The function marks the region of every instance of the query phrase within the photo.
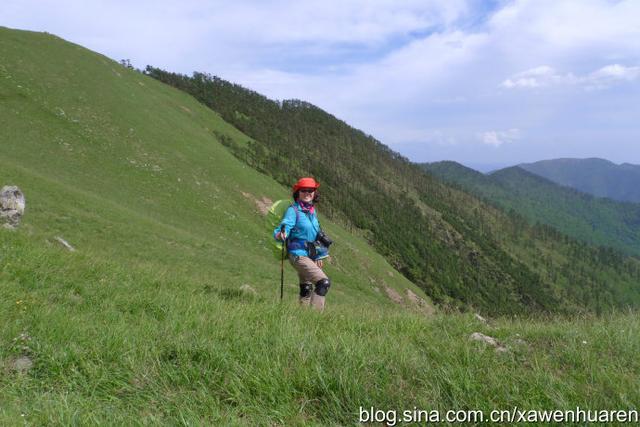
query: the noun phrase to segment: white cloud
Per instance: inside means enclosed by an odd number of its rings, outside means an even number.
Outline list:
[[[601,68],[593,73],[593,78],[611,78],[625,80],[632,80],[637,79],[640,75],[640,67],[627,67],[617,64],[613,64]]]
[[[602,67],[584,78],[584,83],[588,88],[603,89],[617,83],[626,82],[631,82],[636,80],[640,80],[640,66],[634,66],[628,67],[617,64],[613,64]]]
[[[230,30],[251,37],[254,41],[274,43],[308,42],[315,43],[357,43],[370,44],[382,42],[395,35],[403,35],[413,31],[418,31],[453,22],[466,12],[468,6],[464,0],[458,0],[443,2],[431,0],[411,0],[400,2],[393,0],[353,0],[346,2],[339,0],[314,0],[302,2],[279,0],[230,3],[216,10],[216,20],[220,25],[231,26]],[[242,26],[235,25],[237,21],[245,22]]]
[[[509,89],[520,88],[536,88],[560,85],[581,85],[591,89],[596,88],[605,88],[614,84],[625,81],[629,82],[640,78],[640,67],[636,66],[627,67],[617,64],[611,64],[603,67],[584,76],[577,76],[572,73],[567,73],[563,74],[558,72],[553,68],[548,66],[540,66],[515,74],[501,83],[501,86]]]
[[[419,104],[425,101],[436,104],[442,104],[444,99],[459,102],[468,98],[462,94],[446,92],[447,82],[453,74],[460,74],[478,53],[479,49],[486,41],[485,34],[468,34],[458,31],[444,33],[436,33],[414,41],[377,60],[348,67],[339,72],[307,75],[295,72],[284,72],[266,69],[244,70],[231,77],[256,90],[278,98],[303,98],[326,109],[357,127],[361,127],[378,137],[385,136],[397,140],[392,133],[382,132],[382,123],[372,112],[402,106]],[[369,119],[358,113],[360,111],[368,111]],[[415,134],[422,131],[417,128]]]
[[[478,134],[479,139],[485,144],[492,146],[497,148],[504,144],[511,143],[519,139],[520,139],[520,130],[516,128],[512,128],[512,129],[501,131],[492,130],[483,132]]]
[[[640,2],[633,0],[612,1],[606,0],[515,0],[496,12],[489,22],[489,31],[497,36],[497,42],[502,52],[508,54],[512,57],[537,58],[544,56],[560,59],[568,54],[573,57],[577,54],[588,56],[630,54],[637,53],[640,36],[640,26],[637,21],[640,14]]]
[[[561,74],[557,72],[552,67],[544,65],[537,67],[515,74],[501,83],[501,86],[509,89],[516,88],[535,88],[561,84],[570,84],[575,82],[576,78],[571,74]]]

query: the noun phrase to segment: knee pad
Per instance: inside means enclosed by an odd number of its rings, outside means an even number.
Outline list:
[[[322,279],[316,283],[315,288],[315,293],[320,296],[325,296],[327,293],[331,284],[329,279]]]
[[[312,284],[310,283],[301,283],[300,286],[300,297],[304,298],[310,296],[312,291]]]

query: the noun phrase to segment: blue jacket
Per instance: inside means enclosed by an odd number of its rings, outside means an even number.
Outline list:
[[[304,242],[312,242],[316,240],[317,234],[320,230],[320,225],[316,214],[308,214],[302,211],[298,203],[294,202],[298,212],[291,205],[286,211],[282,220],[273,233],[274,239],[283,224],[285,227],[285,232],[290,242],[302,244],[296,245],[292,245],[296,248],[289,247],[288,252],[293,255],[298,256],[309,256],[308,251],[304,247]]]

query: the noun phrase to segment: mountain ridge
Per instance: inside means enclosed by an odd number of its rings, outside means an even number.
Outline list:
[[[628,163],[617,164],[608,160],[600,158],[587,158],[583,159],[573,158],[561,158],[521,164],[519,166],[528,171],[544,177],[556,183],[567,186],[598,197],[606,197],[617,201],[640,202],[640,190],[637,185],[640,180],[640,165]]]
[[[467,190],[479,195],[508,210],[513,209],[533,223],[538,221],[554,227],[577,239],[593,244],[613,247],[631,255],[640,256],[640,205],[632,203],[599,198],[566,186],[562,186],[517,166],[502,169],[487,175],[481,174],[454,162],[440,162],[424,165],[424,168],[450,182],[457,183]]]

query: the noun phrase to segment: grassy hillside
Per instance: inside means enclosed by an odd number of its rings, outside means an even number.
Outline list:
[[[592,244],[612,247],[631,255],[640,255],[640,204],[617,202],[610,199],[597,198],[557,184],[517,167],[507,168],[485,175],[454,162],[438,162],[423,165],[427,171],[451,183],[456,184],[478,196],[507,210],[513,210],[524,217],[532,223],[540,222],[551,226],[576,239]]]
[[[148,66],[145,73],[191,94],[251,137],[247,145],[221,139],[238,158],[282,183],[289,182],[298,175],[311,174],[323,181],[323,197],[330,209],[325,211],[333,218],[351,225],[365,236],[394,266],[435,300],[443,305],[466,308],[470,307],[490,313],[596,310],[640,304],[640,272],[638,261],[588,247],[547,228],[529,226],[521,216],[508,214],[425,173],[420,166],[413,164],[378,141],[309,103],[297,100],[273,101],[259,94],[211,75],[198,73],[188,76],[168,72]]]
[[[0,149],[0,183],[19,185],[27,197],[27,213],[23,231],[43,243],[61,235],[81,252],[118,261],[132,268],[152,268],[178,278],[196,280],[213,288],[237,290],[242,284],[249,284],[260,294],[274,299],[278,295],[280,266],[270,253],[271,237],[256,203],[264,198],[275,200],[289,196],[288,190],[267,177],[243,165],[217,140],[218,136],[244,143],[248,138],[190,97],[85,49],[49,35],[1,29],[0,55],[3,59],[0,82]],[[332,298],[392,305],[384,289],[394,289],[406,298],[406,289],[424,295],[369,248],[366,242],[323,219],[323,224],[336,239],[334,263],[327,268],[334,281]],[[297,293],[297,279],[289,267],[287,277],[289,300]]]
[[[624,202],[640,202],[640,189],[638,185],[640,178],[640,166],[627,163],[618,165],[607,160],[598,158],[578,159],[562,158],[518,165],[528,171],[562,185],[599,197],[605,197]]]
[[[640,397],[636,384],[639,376],[640,324],[635,314],[557,319],[504,318],[484,324],[470,315],[426,315],[407,300],[406,289],[421,292],[387,265],[362,239],[322,218],[336,242],[334,263],[327,268],[334,281],[324,314],[297,308],[295,279],[288,269],[286,304],[276,304],[279,267],[270,257],[265,231],[254,199],[286,197],[287,189],[238,161],[217,139],[243,144],[250,140],[190,97],[91,52],[50,35],[0,29],[0,184],[18,184],[27,196],[27,213],[18,231],[0,230],[0,425],[356,425],[359,406],[383,409],[495,409],[584,408],[608,409],[633,407]],[[469,340],[469,334],[477,331],[496,337],[508,350],[497,354],[492,348]],[[385,286],[403,296],[403,308],[389,300]],[[70,253],[53,240],[61,235],[78,249]],[[245,282],[256,289],[257,295],[238,290]]]

